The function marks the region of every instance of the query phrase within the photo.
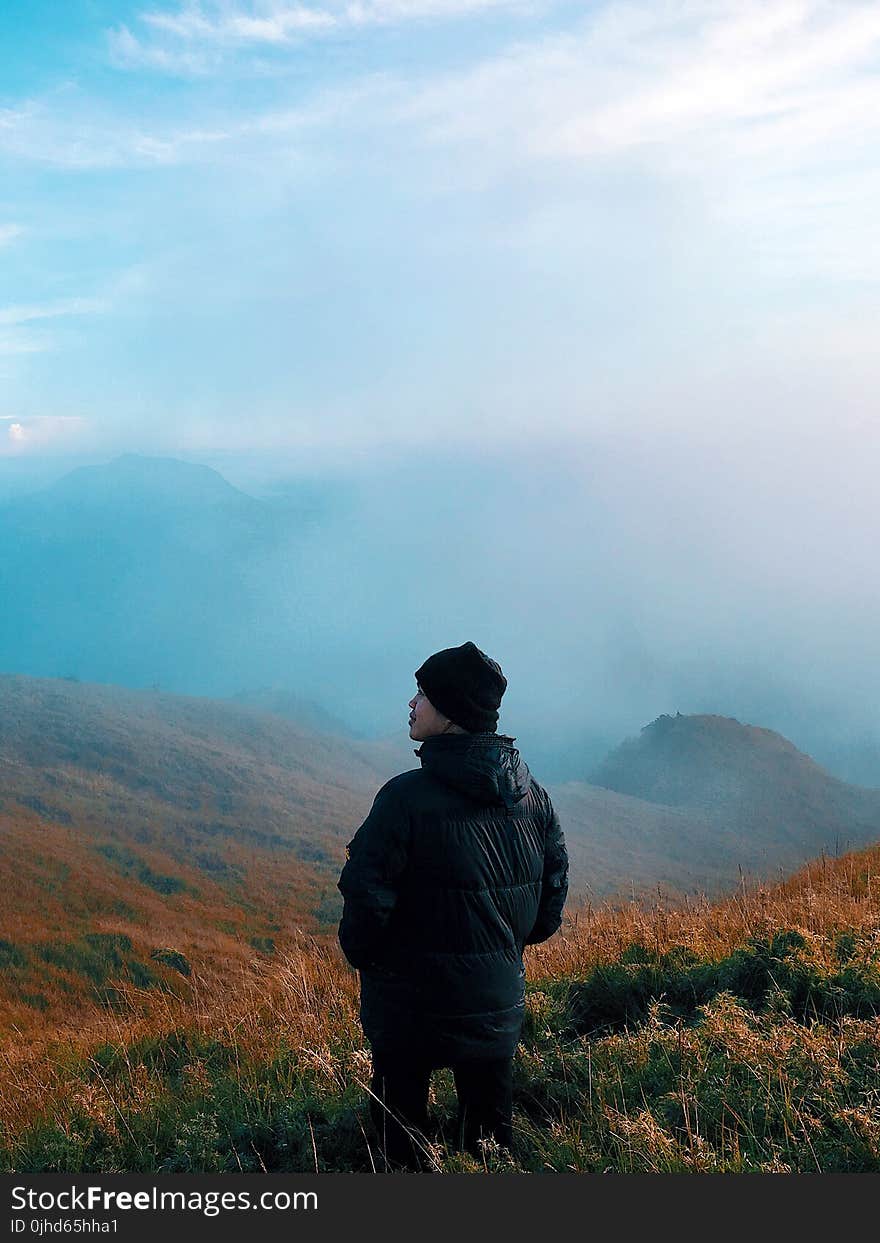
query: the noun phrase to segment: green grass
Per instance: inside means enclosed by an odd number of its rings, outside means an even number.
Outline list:
[[[57,970],[88,979],[92,985],[92,996],[102,1004],[114,1008],[120,1004],[122,995],[110,982],[121,978],[139,988],[154,988],[163,986],[162,978],[151,968],[135,956],[131,939],[122,933],[86,933],[75,939],[37,943],[30,947],[31,958]]]
[[[192,968],[190,963],[182,952],[170,947],[162,947],[154,950],[151,954],[152,959],[169,967],[185,977],[190,977]]]
[[[427,1149],[438,1170],[633,1172],[877,1172],[880,1165],[880,947],[873,931],[843,930],[823,935],[790,929],[757,939],[714,960],[679,946],[660,953],[633,942],[612,962],[583,973],[536,980],[529,988],[526,1026],[515,1064],[514,1149],[508,1156],[489,1145],[481,1163],[446,1146],[454,1104],[449,1072],[436,1074],[433,1100],[438,1129]],[[290,978],[303,990],[290,1005],[308,1010],[309,1035],[295,1038],[280,1019],[268,1038],[253,1044],[274,1010],[270,996],[247,1033],[233,1022],[222,1032],[181,1027],[135,1040],[105,1043],[65,1065],[65,1090],[42,1115],[2,1141],[1,1169],[19,1172],[369,1171],[380,1164],[369,1127],[366,1090],[370,1068],[341,967],[326,955],[320,960],[299,959]],[[125,958],[124,938],[90,947]]]
[[[614,963],[598,965],[584,981],[571,983],[568,989],[568,1027],[575,1032],[614,1031],[646,1020],[652,1002],[661,999],[671,1016],[691,1020],[701,1008],[724,992],[755,1012],[779,1008],[801,1020],[875,1016],[880,1013],[880,958],[873,944],[863,946],[853,932],[838,935],[832,942],[810,943],[799,931],[780,931],[768,938],[752,938],[747,946],[718,961],[706,960],[684,946],[661,954],[634,943]]]
[[[116,866],[123,876],[132,877],[165,896],[183,892],[198,893],[195,889],[181,878],[170,874],[157,873],[139,856],[129,848],[111,843],[99,844],[95,849]]]

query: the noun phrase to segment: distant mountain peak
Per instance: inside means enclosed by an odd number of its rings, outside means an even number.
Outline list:
[[[731,799],[774,800],[783,790],[816,801],[824,800],[833,788],[842,785],[782,735],[770,729],[740,722],[734,718],[708,714],[662,715],[642,728],[638,736],[626,740],[609,754],[590,779],[600,786],[668,805],[716,807]]]
[[[738,737],[742,739],[749,737],[776,738],[790,747],[794,747],[784,736],[765,727],[745,723],[736,718],[717,714],[701,713],[685,714],[678,711],[674,714],[662,714],[641,728],[641,734],[651,731],[659,733],[675,730],[683,735],[694,734],[714,734],[730,738]]]
[[[680,744],[686,742],[702,747],[707,753],[716,745],[724,748],[728,754],[734,751],[772,751],[777,755],[785,753],[792,757],[799,757],[804,764],[820,769],[815,761],[780,733],[766,727],[742,722],[736,718],[715,714],[662,714],[641,729],[640,735],[651,741],[659,741],[662,737],[674,738]]]
[[[197,506],[249,498],[211,467],[174,458],[146,456],[134,453],[125,453],[104,464],[79,467],[57,481],[47,492],[53,499],[91,504],[138,504],[153,503]]]

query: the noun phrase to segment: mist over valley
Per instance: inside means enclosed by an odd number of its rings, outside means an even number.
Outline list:
[[[590,455],[454,455],[410,455],[346,472],[288,474],[291,465],[243,458],[237,467],[253,494],[204,464],[130,454],[70,470],[30,493],[10,489],[0,508],[0,669],[42,677],[66,677],[281,706],[286,698],[356,737],[403,736],[413,672],[428,652],[472,638],[501,661],[510,681],[500,723],[548,780],[585,779],[611,748],[662,713],[723,714],[780,731],[841,779],[880,787],[878,636],[854,544],[850,580],[810,543],[774,575],[772,549],[795,556],[785,533],[740,529],[737,549],[730,546],[730,523],[759,515],[756,497],[749,512],[731,509],[728,498],[702,495],[696,470],[674,479],[639,456],[600,443]]]

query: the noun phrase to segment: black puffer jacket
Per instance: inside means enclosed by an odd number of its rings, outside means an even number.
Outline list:
[[[498,1058],[512,1055],[520,1035],[524,1011],[523,945],[543,941],[558,929],[567,892],[567,854],[559,821],[546,792],[531,776],[511,737],[494,734],[454,734],[431,737],[416,752],[423,766],[393,778],[377,794],[370,813],[352,840],[339,882],[345,901],[338,937],[349,962],[361,971],[361,1020],[372,1046],[422,1050],[438,1067],[465,1058]]]

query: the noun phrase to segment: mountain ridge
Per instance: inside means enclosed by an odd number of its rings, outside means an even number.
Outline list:
[[[124,453],[106,463],[80,466],[68,473],[44,490],[43,495],[55,500],[95,504],[150,501],[165,504],[169,502],[179,503],[182,496],[191,503],[213,503],[242,499],[259,504],[255,499],[233,485],[219,472],[203,464],[189,463],[176,458]]]

